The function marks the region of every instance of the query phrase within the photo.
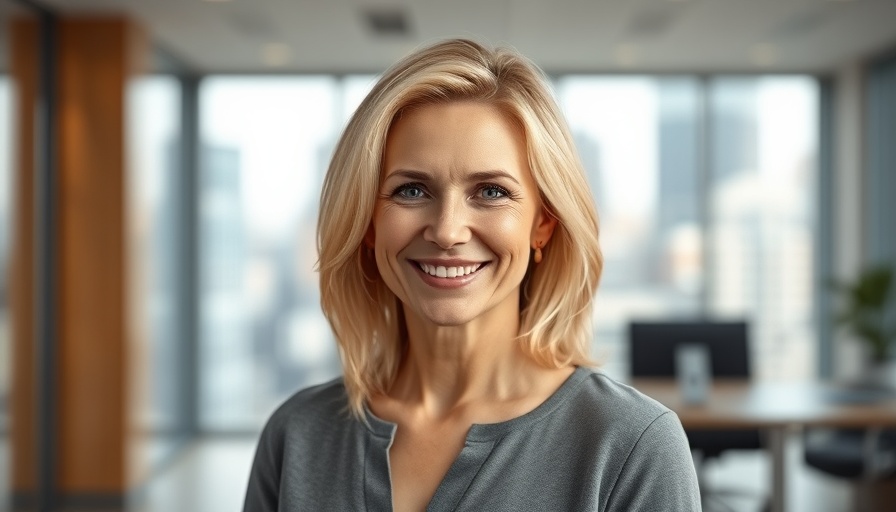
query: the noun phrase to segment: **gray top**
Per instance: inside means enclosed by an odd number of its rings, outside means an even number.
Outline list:
[[[687,439],[676,415],[655,401],[597,371],[579,367],[552,396],[530,413],[502,423],[472,425],[464,446],[427,506],[429,511],[469,510],[482,511],[642,511],[700,511],[700,497]],[[392,511],[388,451],[397,427],[366,412],[369,425],[349,415],[346,393],[341,379],[297,392],[273,414],[261,434],[249,482],[243,512],[318,510],[325,511]]]

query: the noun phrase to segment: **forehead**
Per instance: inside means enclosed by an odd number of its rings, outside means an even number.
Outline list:
[[[486,170],[503,170],[526,180],[530,180],[524,131],[514,119],[499,108],[489,103],[470,101],[458,101],[419,106],[404,111],[391,127],[387,136],[384,167],[384,178],[399,169],[409,169],[441,174],[453,175]]]

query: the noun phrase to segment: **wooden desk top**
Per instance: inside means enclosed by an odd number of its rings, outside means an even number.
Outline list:
[[[707,403],[700,405],[684,404],[675,379],[634,379],[629,384],[676,412],[684,426],[691,429],[760,428],[792,426],[869,427],[896,427],[896,394],[862,392],[824,383],[810,382],[792,383],[754,382],[742,380],[714,380]]]

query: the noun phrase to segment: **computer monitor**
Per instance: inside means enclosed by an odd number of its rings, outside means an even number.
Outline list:
[[[683,344],[706,344],[709,353],[711,373],[713,377],[749,377],[751,373],[749,358],[748,328],[746,321],[720,321],[698,320],[668,321],[647,321],[637,320],[629,324],[629,351],[630,371],[631,377],[675,377],[676,347]]]

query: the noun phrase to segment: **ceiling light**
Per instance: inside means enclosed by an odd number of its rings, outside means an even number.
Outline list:
[[[766,43],[761,43],[753,46],[750,51],[750,58],[753,64],[759,67],[770,67],[777,63],[777,49],[774,45]]]
[[[616,47],[614,54],[616,62],[620,67],[627,68],[634,67],[638,61],[638,49],[636,45],[632,44],[621,44]]]
[[[406,10],[400,7],[376,7],[363,10],[363,20],[369,31],[374,35],[380,37],[406,37],[410,36],[410,25]]]
[[[291,49],[288,45],[281,43],[272,43],[266,45],[263,49],[262,56],[265,64],[272,67],[279,67],[288,63],[291,58]]]

